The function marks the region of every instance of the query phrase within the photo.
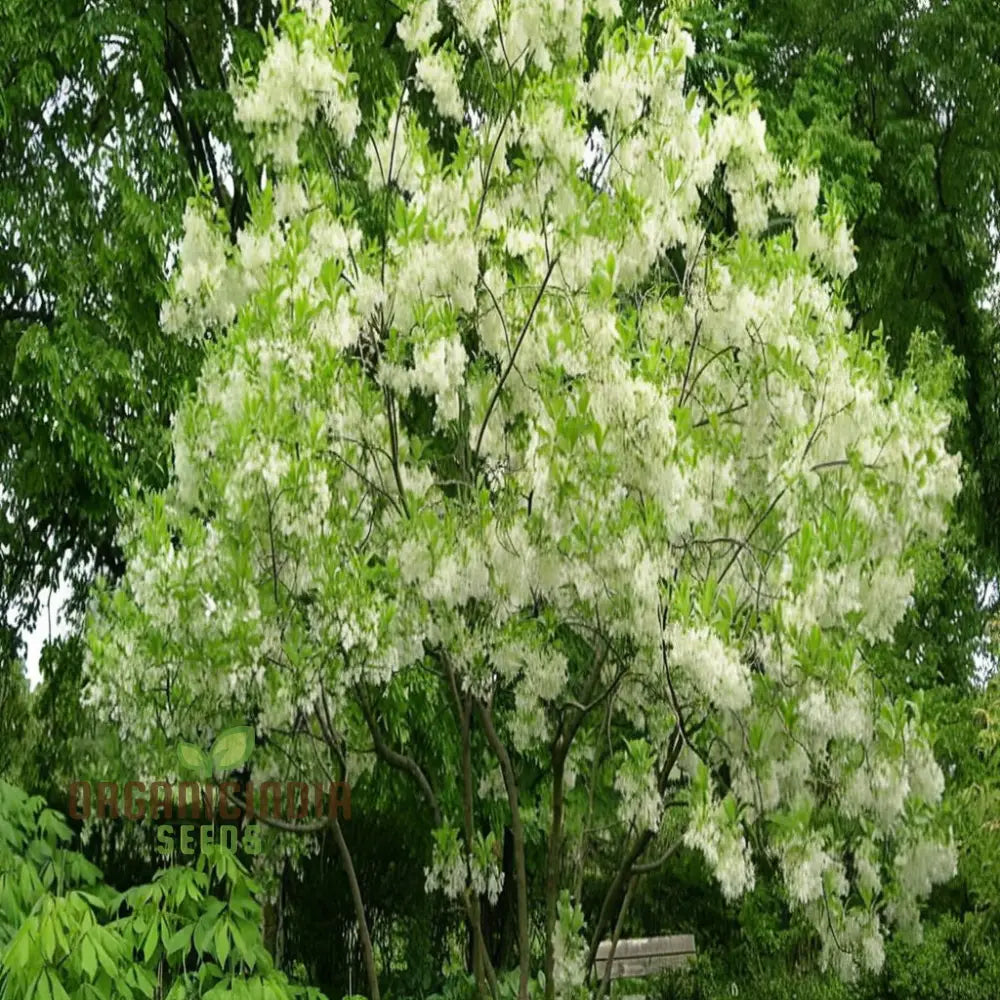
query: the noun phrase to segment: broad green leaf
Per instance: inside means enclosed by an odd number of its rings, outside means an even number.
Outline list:
[[[70,1000],[69,996],[57,975],[53,974],[50,979],[51,994],[54,1000]]]
[[[93,945],[88,938],[84,938],[80,947],[80,956],[81,966],[84,972],[89,979],[93,980],[97,971],[97,956]]]
[[[156,988],[156,984],[152,975],[147,969],[137,966],[136,969],[136,986],[144,996],[151,1000],[155,993]]]
[[[211,936],[218,918],[218,911],[213,908],[201,916],[196,925],[193,934],[194,943],[199,952],[207,953],[210,947]]]
[[[151,924],[149,931],[142,946],[143,956],[147,963],[153,958],[159,942],[159,923],[155,919]]]
[[[53,926],[51,920],[47,919],[41,924],[40,933],[40,939],[43,957],[49,962],[53,959],[55,952],[55,935]]]
[[[190,947],[194,930],[194,925],[192,924],[181,928],[169,937],[165,944],[165,948],[168,956],[172,958],[177,952],[185,953]]]
[[[228,921],[221,920],[215,925],[214,938],[215,954],[221,964],[225,965],[231,950],[231,942],[228,930]]]

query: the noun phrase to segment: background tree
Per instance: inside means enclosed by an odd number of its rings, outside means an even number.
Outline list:
[[[54,781],[78,733],[79,631],[88,588],[97,574],[114,579],[123,569],[117,536],[120,498],[133,482],[157,489],[168,479],[170,419],[201,366],[202,345],[163,338],[158,321],[166,266],[176,253],[185,203],[197,191],[207,191],[235,234],[247,215],[247,184],[257,186],[256,171],[233,115],[227,80],[238,67],[254,64],[281,5],[268,0],[212,4],[176,0],[154,3],[11,0],[0,9],[0,62],[4,66],[0,110],[0,624],[12,630],[0,646],[1,672],[23,671],[24,638],[38,617],[42,597],[63,582],[70,586],[69,633],[39,664],[53,690],[40,707],[45,745],[38,748],[34,769]],[[366,101],[384,89],[392,67],[392,7],[358,3],[347,9],[355,27],[355,50],[366,66],[362,90]]]

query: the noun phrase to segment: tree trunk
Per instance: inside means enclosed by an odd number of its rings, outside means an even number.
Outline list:
[[[331,825],[341,861],[347,876],[357,921],[359,940],[367,977],[370,1000],[381,1000],[371,938],[356,873],[351,855],[338,820],[335,816]]]

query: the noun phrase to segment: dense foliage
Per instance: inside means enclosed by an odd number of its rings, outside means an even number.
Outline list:
[[[137,885],[120,894],[102,882],[101,871],[67,845],[73,835],[61,816],[12,786],[0,781],[0,995],[9,1000],[83,1000],[87,998],[134,1000],[141,998],[238,997],[248,1000],[323,1000],[316,989],[293,985],[277,970],[262,943],[259,906],[254,899],[256,886],[236,856],[218,845],[202,853],[195,865],[164,868],[149,885]]]

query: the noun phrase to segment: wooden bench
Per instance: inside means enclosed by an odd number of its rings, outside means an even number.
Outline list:
[[[685,967],[694,960],[696,952],[693,934],[636,939],[622,939],[617,942],[611,966],[610,980],[629,978],[643,978],[668,969]],[[595,963],[598,982],[603,981],[611,948],[611,941],[604,941],[599,944]]]

